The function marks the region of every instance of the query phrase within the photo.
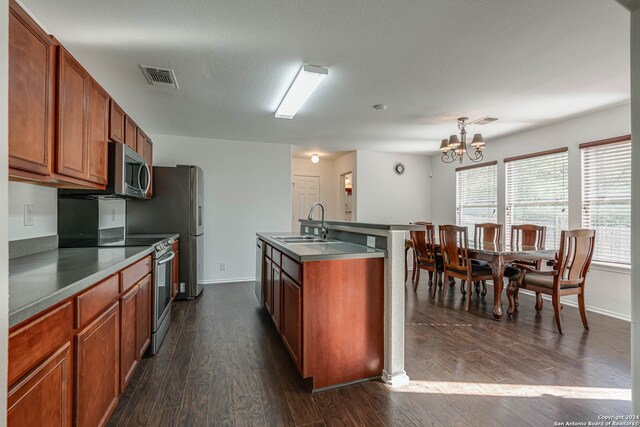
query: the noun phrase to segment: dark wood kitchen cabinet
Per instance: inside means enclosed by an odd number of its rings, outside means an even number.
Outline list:
[[[111,413],[117,404],[120,392],[120,327],[119,304],[117,301],[106,311],[76,335],[75,373],[76,377],[75,394],[75,425],[82,427],[92,427],[105,425]]]
[[[87,140],[88,148],[88,173],[87,180],[94,183],[103,185],[107,184],[108,149],[109,131],[109,122],[110,98],[106,91],[93,79],[88,79],[88,93],[87,106],[89,111],[88,116],[88,136]]]
[[[110,101],[109,124],[109,139],[114,142],[125,143],[125,113],[123,109],[112,99]]]
[[[9,390],[7,406],[7,425],[11,427],[34,426],[72,426],[72,401],[71,397],[72,387],[71,342],[66,342],[46,360],[37,366],[23,379]]]
[[[282,274],[282,314],[281,333],[283,341],[299,371],[302,371],[302,287],[286,274]]]
[[[128,146],[133,150],[136,151],[137,145],[137,141],[138,129],[136,124],[131,117],[127,115],[125,118],[125,138],[124,143]]]
[[[9,1],[9,65],[8,76],[9,104],[8,108],[9,154],[9,174],[15,177],[34,178],[29,174],[36,174],[40,176],[48,176],[52,173],[55,120],[55,45],[51,38],[20,8],[14,0]]]
[[[88,172],[87,111],[86,104],[88,83],[90,76],[84,69],[63,47],[58,46],[58,92],[57,115],[57,153],[56,170],[58,174],[83,180],[87,178]]]
[[[274,260],[271,264],[271,268],[272,286],[273,287],[272,294],[273,299],[272,302],[272,319],[275,325],[277,330],[280,331],[281,327],[281,306],[282,302],[281,298],[282,294],[281,270],[278,264]]]
[[[179,292],[179,251],[174,249],[175,256],[173,261],[172,268],[172,283],[171,300],[174,300]]]
[[[136,320],[136,346],[138,357],[138,361],[142,358],[151,341],[151,315],[152,293],[151,288],[152,278],[151,274],[147,274],[138,284],[138,294]]]
[[[264,270],[264,303],[265,307],[269,314],[273,314],[273,274],[272,265],[273,263],[271,259],[265,258],[263,266]]]
[[[139,299],[139,289],[136,285],[120,298],[120,392],[124,391],[138,363],[139,357],[137,343],[137,318]]]

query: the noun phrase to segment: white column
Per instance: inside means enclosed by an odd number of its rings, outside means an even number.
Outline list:
[[[633,146],[632,154],[632,249],[631,294],[631,312],[632,316],[631,333],[631,350],[633,413],[640,414],[640,283],[640,169],[640,8],[631,13],[631,100],[632,142]]]
[[[388,231],[387,248],[388,255],[385,261],[385,301],[384,314],[385,318],[384,325],[384,369],[382,379],[388,384],[395,386],[402,386],[410,381],[404,369],[405,296],[404,269],[404,253],[405,231]]]

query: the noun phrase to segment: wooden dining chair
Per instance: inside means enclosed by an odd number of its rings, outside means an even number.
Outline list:
[[[498,244],[502,242],[502,235],[503,225],[495,223],[480,223],[474,225],[474,243],[482,242]],[[474,283],[475,290],[477,295],[485,296],[487,292],[486,281]],[[489,265],[486,261],[471,259],[472,264],[487,266]],[[460,289],[464,294],[463,283]],[[481,292],[478,285],[482,284],[482,290]]]
[[[533,224],[520,224],[511,226],[510,246],[511,248],[523,246],[534,246],[543,249],[545,248],[546,236],[546,226],[541,226]],[[513,263],[511,263],[525,265],[540,270],[542,264],[542,260],[520,260]],[[513,296],[515,306],[519,305],[519,299],[518,290],[517,287]]]
[[[414,292],[419,284],[421,270],[427,270],[429,275],[429,287],[433,287],[433,291],[431,296],[435,298],[436,286],[433,286],[433,277],[435,276],[437,285],[442,286],[442,275],[443,271],[442,258],[438,253],[435,238],[434,227],[431,223],[423,222],[415,222],[414,224],[423,226],[424,230],[410,232],[413,244],[415,257],[414,268],[415,267],[413,280],[414,284]]]
[[[542,310],[543,303],[542,294],[551,295],[558,332],[562,334],[562,321],[560,315],[562,307],[560,297],[568,295],[577,295],[579,310],[584,328],[589,330],[586,314],[584,294],[587,275],[594,251],[595,239],[595,230],[585,229],[561,231],[560,247],[556,257],[554,270],[548,271],[543,271],[524,264],[517,264],[524,271],[519,281],[511,283],[506,291],[511,303],[514,291],[513,283],[518,287],[536,292],[536,302],[535,307],[538,312]]]
[[[461,227],[453,225],[441,225],[439,229],[440,246],[443,258],[444,280],[445,284],[449,278],[457,278],[466,282],[468,296],[465,302],[465,310],[469,311],[470,307],[471,293],[471,284],[478,281],[491,280],[493,276],[490,266],[471,264],[468,253],[468,234],[467,227]],[[442,303],[445,302],[447,286],[443,286],[442,297]]]

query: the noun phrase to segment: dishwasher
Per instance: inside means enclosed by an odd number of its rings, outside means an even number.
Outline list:
[[[264,303],[263,289],[262,280],[263,258],[263,241],[259,239],[256,239],[256,270],[255,291],[256,297],[261,307]]]

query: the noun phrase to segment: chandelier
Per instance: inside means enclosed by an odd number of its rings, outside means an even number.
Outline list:
[[[463,162],[465,154],[471,162],[478,162],[483,160],[483,151],[485,147],[485,143],[482,134],[475,134],[470,145],[474,151],[470,153],[467,147],[466,134],[466,123],[469,118],[467,117],[462,117],[458,119],[458,127],[460,131],[460,139],[456,134],[452,135],[447,139],[443,139],[441,143],[440,150],[442,153],[441,160],[446,163],[451,163],[455,161]]]

